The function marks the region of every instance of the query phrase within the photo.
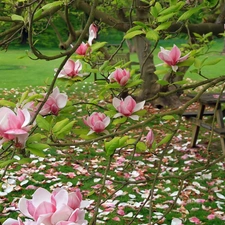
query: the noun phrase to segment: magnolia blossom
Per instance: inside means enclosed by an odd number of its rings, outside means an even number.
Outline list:
[[[93,24],[90,25],[89,30],[89,36],[88,43],[90,47],[92,45],[92,41],[97,38],[98,29],[97,25],[93,23]]]
[[[40,112],[41,115],[46,115],[50,113],[54,115],[58,115],[59,110],[65,107],[67,103],[68,97],[65,93],[60,93],[58,86],[53,89],[53,91],[48,98]]]
[[[69,193],[63,188],[59,188],[55,190],[51,193],[46,190],[47,189],[42,188],[38,188],[34,193],[31,199],[27,199],[22,197],[19,202],[19,209],[22,214],[27,217],[34,221],[25,221],[24,224],[27,225],[41,224],[50,225],[86,225],[88,221],[84,220],[85,212],[83,208],[90,204],[86,201],[82,201],[82,196],[79,190],[75,192]],[[5,225],[9,225],[9,219],[2,224]],[[23,225],[23,223],[17,223],[14,221],[16,225]]]
[[[81,64],[80,60],[73,61],[72,59],[69,59],[65,64],[63,68],[60,72],[58,76],[58,78],[72,78],[78,76],[82,76],[80,77],[84,76],[79,72],[82,70],[82,62]]]
[[[87,45],[89,44],[85,44],[83,41],[77,49],[76,52],[78,55],[86,55],[87,50],[89,46]]]
[[[108,77],[111,82],[113,81],[117,81],[121,86],[127,85],[126,84],[130,78],[130,72],[125,69],[118,68],[113,72],[111,73],[109,77]]]
[[[175,44],[171,50],[167,50],[162,47],[160,47],[161,51],[158,53],[158,57],[162,60],[168,65],[171,66],[173,71],[176,72],[178,68],[177,64],[180,62],[185,61],[188,57],[190,53],[182,57],[181,56],[181,52],[179,48],[178,48]]]
[[[116,109],[119,112],[113,116],[116,118],[120,116],[124,116],[129,117],[134,120],[138,120],[139,118],[139,116],[137,115],[131,115],[134,113],[144,108],[145,101],[139,102],[141,103],[136,103],[136,102],[131,96],[127,96],[124,100],[121,100],[115,97],[113,99],[113,105]]]
[[[146,144],[150,149],[154,141],[154,134],[152,130],[153,129],[150,129],[146,137]]]
[[[25,225],[19,217],[18,220],[12,219],[13,218],[9,218],[1,225]]]
[[[14,140],[16,144],[17,147],[24,147],[25,144],[28,137],[28,132],[31,128],[32,127],[28,125],[31,119],[29,111],[26,109],[22,109],[22,110],[18,108],[16,111],[16,113],[10,109],[6,107],[1,107],[0,110],[0,137],[3,137],[0,141],[0,146],[5,142],[10,140]]]
[[[104,132],[106,127],[108,126],[110,122],[110,118],[103,113],[95,112],[93,112],[90,116],[86,117],[83,118],[84,123],[91,129],[89,133],[87,134],[91,134],[95,132],[97,133]]]

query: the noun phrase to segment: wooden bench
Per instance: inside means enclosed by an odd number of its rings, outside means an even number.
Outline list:
[[[206,129],[210,131],[216,132],[214,133],[221,135],[219,136],[224,136],[225,134],[225,128],[222,128],[214,127],[210,124],[206,123],[199,119],[193,118],[191,118],[191,121],[196,125]]]
[[[199,112],[196,111],[186,111],[181,115],[188,119],[193,117],[197,117],[197,113]],[[205,111],[203,114],[203,116],[213,116],[214,115],[214,111]]]

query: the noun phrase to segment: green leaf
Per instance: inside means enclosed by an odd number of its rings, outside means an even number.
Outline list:
[[[150,12],[153,17],[157,18],[159,13],[158,12],[157,8],[154,6],[152,6]]]
[[[177,64],[179,67],[182,66],[190,66],[194,63],[195,59],[194,57],[190,57],[184,61]]]
[[[39,133],[35,133],[37,134],[34,134],[30,136],[29,137],[26,143],[38,142],[42,141],[40,140],[46,137],[46,136]]]
[[[54,134],[59,138],[62,138],[70,132],[71,132],[72,129],[75,122],[76,121],[72,121],[70,122],[64,126],[61,130]]]
[[[107,142],[105,142],[105,147],[106,155],[109,156],[113,155],[115,150],[120,147],[119,141],[120,137],[114,137],[111,141]]]
[[[156,8],[158,13],[160,13],[162,11],[162,7],[161,4],[157,1],[155,5]]]
[[[202,65],[205,66],[214,65],[218,63],[222,60],[224,59],[222,58],[219,58],[215,59],[209,60]]]
[[[22,16],[14,14],[12,14],[11,17],[12,20],[15,21],[23,21],[24,23],[24,18]]]
[[[65,125],[66,126],[68,124],[69,120],[68,118],[65,119],[60,121],[56,123],[52,129],[53,133],[57,133],[61,131]]]
[[[54,2],[47,4],[42,7],[42,10],[48,10],[54,7],[59,6],[63,4],[63,1],[54,1]]]
[[[27,91],[23,92],[20,99],[19,104],[21,104],[27,97],[29,93],[28,89]]]
[[[48,147],[49,149],[49,145],[45,144],[35,143],[31,144],[29,144],[26,146],[26,150],[30,151],[32,154],[42,157],[45,157],[46,155],[43,150],[47,149]]]
[[[43,99],[45,97],[41,94],[35,94],[26,99],[26,102],[30,102],[30,101]]]
[[[169,14],[170,13],[180,10],[185,4],[186,3],[183,1],[178,2],[178,3],[167,8],[166,8],[159,13],[161,15]]]
[[[146,37],[147,39],[157,41],[159,39],[159,35],[157,31],[153,30],[149,30],[146,34]]]
[[[11,107],[15,108],[16,106],[16,104],[12,102],[2,99],[1,101],[0,99],[0,105],[4,106]]]
[[[102,72],[109,64],[109,60],[107,60],[103,63],[104,64],[99,67],[99,72]]]
[[[170,83],[168,81],[160,79],[160,80],[157,81],[157,83],[163,86],[168,85]]]
[[[160,75],[164,75],[168,73],[169,71],[170,70],[166,69],[161,70],[159,69],[154,72],[154,73],[159,76]]]
[[[194,7],[185,12],[179,17],[178,21],[186,20],[190,18],[193,14],[197,13],[198,11],[202,9],[202,5],[198,5],[200,6]]]
[[[163,22],[167,21],[171,18],[174,17],[175,13],[171,13],[166,15],[160,16],[156,19],[158,19],[158,22]]]
[[[127,117],[120,117],[122,118],[117,118],[113,121],[113,125],[116,125],[125,123],[127,121]],[[114,113],[114,115],[115,115],[115,114]]]
[[[127,83],[126,86],[128,88],[132,87],[137,86],[143,83],[143,80],[139,79],[137,80],[135,80]]]
[[[138,142],[136,146],[139,150],[144,151],[148,148],[147,147],[146,144],[142,142]]]
[[[119,140],[119,146],[122,146],[120,147],[124,146],[124,145],[129,137],[127,136],[123,136],[125,137],[121,137]]]
[[[17,161],[16,159],[12,159],[8,160],[4,160],[4,161],[0,163],[0,168],[3,168],[10,164],[11,164]]]
[[[127,144],[131,145],[135,143],[137,140],[135,139],[129,139],[128,141],[127,139]]]
[[[39,114],[36,118],[36,120],[38,127],[47,131],[51,131],[50,130],[51,127],[49,122],[44,118],[40,115]]]
[[[133,115],[144,116],[147,112],[147,110],[143,109],[142,109],[134,113],[133,114]]]
[[[98,50],[103,47],[108,43],[106,42],[96,42],[98,43],[94,43],[91,47],[92,53]]]
[[[162,117],[162,119],[167,120],[174,120],[175,119],[173,115],[166,115]]]
[[[136,36],[139,35],[144,34],[144,31],[140,30],[136,30],[125,34],[124,39],[131,39]]]
[[[171,25],[172,22],[165,22],[161,24],[154,30],[157,31],[164,30],[168,29]]]
[[[166,143],[168,143],[173,136],[173,134],[167,134],[157,145],[157,147]]]
[[[77,129],[73,129],[73,133],[79,135],[88,135],[86,134],[90,131],[89,130],[88,128],[85,129],[84,127],[83,129],[81,128]]]

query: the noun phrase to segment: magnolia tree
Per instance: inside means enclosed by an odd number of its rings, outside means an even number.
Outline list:
[[[162,169],[164,157],[168,152],[170,144],[179,131],[182,120],[182,113],[208,89],[225,81],[224,76],[194,84],[184,84],[174,79],[183,75],[181,71],[195,62],[196,70],[201,74],[201,68],[206,65],[205,58],[201,61],[195,58],[204,50],[203,45],[196,50],[189,49],[191,45],[186,46],[186,50],[177,48],[176,43],[168,49],[161,47],[158,56],[162,63],[158,65],[161,69],[149,77],[152,85],[165,87],[166,92],[154,93],[151,100],[156,100],[160,96],[169,96],[179,91],[202,86],[197,95],[192,99],[174,110],[153,114],[146,113],[146,100],[139,101],[134,97],[138,86],[142,85],[144,91],[146,91],[146,75],[150,71],[155,71],[155,67],[152,63],[152,51],[138,53],[141,64],[141,75],[134,70],[129,69],[129,63],[115,62],[113,58],[117,51],[106,60],[100,61],[105,55],[104,48],[107,42],[100,42],[96,40],[99,28],[92,20],[99,17],[96,13],[97,2],[93,0],[92,7],[87,6],[88,20],[76,43],[69,41],[70,49],[53,57],[42,54],[34,45],[35,22],[47,16],[52,15],[61,9],[65,10],[64,17],[67,23],[69,32],[74,33],[68,17],[70,6],[79,8],[88,3],[79,1],[57,1],[46,4],[41,1],[26,2],[20,0],[18,7],[27,10],[26,15],[12,15],[10,21],[18,26],[28,26],[28,38],[30,47],[34,55],[39,59],[53,60],[57,58],[64,57],[58,68],[53,70],[54,75],[46,93],[34,93],[24,92],[18,102],[11,102],[1,99],[0,117],[1,157],[4,161],[0,167],[4,167],[3,178],[12,163],[24,163],[24,158],[17,160],[16,154],[27,158],[31,154],[46,158],[46,151],[52,147],[63,148],[70,146],[88,146],[92,150],[92,143],[98,142],[104,150],[104,156],[107,163],[104,173],[99,175],[101,182],[98,192],[97,201],[90,198],[84,202],[81,194],[82,190],[77,189],[73,192],[69,192],[64,188],[57,188],[51,192],[43,188],[38,188],[34,193],[31,200],[21,196],[18,204],[18,209],[24,217],[16,219],[8,218],[2,225],[57,224],[55,225],[97,224],[102,205],[108,203],[107,207],[115,207],[116,202],[106,202],[115,196],[127,186],[137,186],[136,192],[139,192],[138,185],[145,185],[148,189],[143,202],[136,207],[136,211],[126,224],[139,223],[139,215],[142,210],[148,209],[148,217],[144,223],[152,224],[161,223],[168,213],[172,210],[185,186],[185,181],[196,172],[202,171],[224,158],[224,155],[215,160],[210,159],[210,153],[205,159],[205,165],[179,173],[175,176],[180,182],[176,195],[171,201],[171,205],[157,218],[153,218],[154,206],[154,192],[157,188],[157,182],[161,180],[171,180],[174,176],[164,175]],[[124,39],[136,38],[137,44],[143,51],[143,44],[150,44],[146,39],[151,39],[156,47],[160,37],[171,24],[168,19],[179,15],[178,21],[186,21],[192,15],[201,9],[193,7],[192,3],[181,1],[171,1],[164,7],[159,2],[135,1],[139,18],[143,17],[142,21],[132,21],[132,28],[127,29]],[[89,107],[81,122],[84,129],[75,129],[77,121],[71,116],[74,109],[74,101],[67,93],[63,92],[55,85],[59,78],[68,85],[79,82],[97,72],[105,79],[98,87],[98,96],[91,102],[85,102]],[[155,154],[158,162],[153,174],[149,171],[144,172],[140,179],[134,179],[136,173],[126,173],[128,166],[133,164],[141,166],[134,160],[138,150],[144,152],[150,153],[149,162]],[[132,155],[127,164],[122,164],[122,172],[126,175],[122,180],[109,179],[109,173],[115,170],[113,164],[120,152],[132,151]],[[174,126],[164,137],[158,136],[151,126],[161,121],[174,120]],[[151,7],[151,17],[155,22],[154,28],[150,28],[146,21],[146,13],[141,14],[145,6]],[[185,218],[172,218],[170,224],[177,225],[185,224]],[[117,189],[111,190],[110,196],[106,194],[106,188],[111,182],[117,184]],[[155,82],[156,73],[163,74],[168,78],[163,81]],[[124,216],[123,206],[117,210],[119,215]],[[85,218],[85,211],[91,213],[91,218]],[[219,61],[210,61],[207,65],[214,65]],[[4,44],[8,44],[13,38],[8,37]],[[87,42],[83,41],[87,32],[88,34]],[[188,10],[181,14],[183,8]],[[169,89],[172,85],[177,89]],[[10,35],[6,30],[5,36]],[[199,37],[200,41],[206,38]],[[145,78],[143,83],[143,73]],[[125,92],[125,97],[121,98]],[[116,216],[115,220],[119,220]]]

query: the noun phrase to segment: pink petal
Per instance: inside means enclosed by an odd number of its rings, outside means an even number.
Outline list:
[[[170,56],[172,60],[173,64],[171,65],[175,65],[178,61],[180,59],[181,53],[180,49],[179,49],[175,44],[170,52]]]
[[[137,103],[134,109],[133,108],[133,112],[136,112],[144,108],[145,102],[146,101],[142,101],[142,102]]]
[[[115,97],[114,96],[112,103],[113,105],[116,109],[120,106],[121,100]]]
[[[65,205],[63,205],[65,206],[55,212],[54,213],[51,218],[51,223],[54,224],[55,224],[60,221],[67,221],[72,213],[73,211],[69,206]]]
[[[62,93],[60,93],[57,97],[56,99],[57,105],[60,109],[65,107],[67,103],[68,97],[66,94]]]
[[[41,215],[45,215],[52,214],[56,211],[56,207],[52,204],[48,202],[45,201],[40,204],[39,205],[36,209],[33,217],[34,217],[35,220],[39,220],[38,219]]]

